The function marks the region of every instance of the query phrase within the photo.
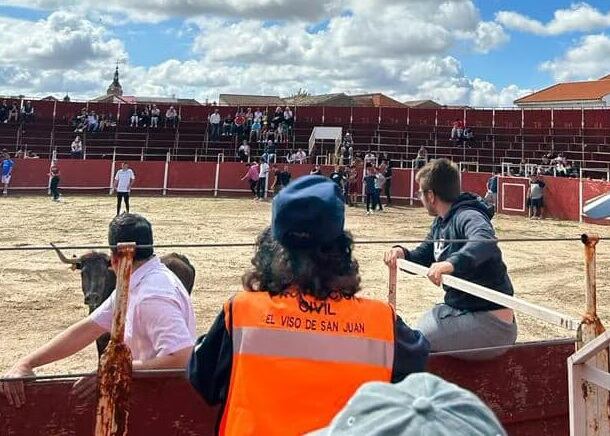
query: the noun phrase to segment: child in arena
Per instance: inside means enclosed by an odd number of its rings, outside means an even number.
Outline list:
[[[188,368],[188,376],[192,385],[210,405],[222,404],[218,430],[220,434],[300,435],[325,426],[362,384],[368,381],[400,382],[409,374],[424,370],[428,352],[428,343],[420,333],[409,328],[386,302],[357,297],[361,284],[358,263],[352,256],[353,238],[344,228],[345,204],[340,187],[324,176],[305,176],[294,181],[280,192],[273,201],[271,226],[259,235],[251,269],[241,278],[245,289],[228,300],[207,334],[197,340]]]
[[[450,274],[508,295],[513,295],[513,287],[497,243],[480,241],[496,239],[492,223],[493,209],[476,195],[460,192],[460,177],[458,167],[446,158],[428,162],[415,176],[420,188],[419,197],[430,215],[436,217],[425,242],[413,250],[396,245],[385,256],[385,263],[394,268],[397,259],[405,259],[429,267],[428,277],[436,286],[441,285],[443,274]],[[425,313],[418,323],[418,327],[430,342],[432,351],[448,351],[513,345],[517,336],[517,327],[512,310],[444,285],[445,295],[444,302]],[[468,358],[475,359],[489,358],[502,353],[502,349],[468,354]],[[446,242],[442,240],[463,240],[474,239],[465,243]]]

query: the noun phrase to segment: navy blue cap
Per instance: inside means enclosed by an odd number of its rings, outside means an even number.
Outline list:
[[[306,247],[320,245],[331,242],[343,233],[345,218],[345,203],[343,195],[339,186],[324,176],[314,175],[309,175],[294,180],[274,198],[272,208],[272,236],[283,245],[290,247]]]

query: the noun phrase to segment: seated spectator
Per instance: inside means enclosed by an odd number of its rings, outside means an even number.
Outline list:
[[[25,154],[24,159],[39,159],[39,157],[37,154],[30,150],[27,150]],[[27,148],[27,145],[26,146]]]
[[[109,245],[135,241],[150,248],[136,248],[130,284],[130,295],[125,323],[125,342],[131,351],[134,370],[145,369],[185,369],[193,347],[196,329],[194,312],[190,297],[180,280],[154,255],[152,226],[143,216],[132,214],[123,214],[114,218],[109,225],[108,238]],[[116,294],[114,291],[107,300],[86,318],[74,324],[42,347],[21,358],[2,378],[34,376],[34,369],[72,355],[94,342],[100,336],[110,331],[116,302]],[[10,403],[18,407],[26,402],[22,382],[4,382],[0,386],[0,390],[7,398]],[[117,249],[111,249],[111,267],[116,270],[119,264]]]
[[[167,110],[165,116],[165,125],[166,129],[167,127],[175,129],[177,127],[178,119],[178,114],[176,110],[172,104]]]
[[[459,141],[462,137],[463,130],[464,128],[464,124],[462,120],[461,119],[457,119],[453,122],[452,126],[451,135],[450,139],[454,141]]]
[[[542,156],[541,161],[542,165],[547,166],[550,164],[552,156],[551,153],[549,153]]]
[[[244,114],[245,121],[244,128],[244,138],[249,138],[254,116],[251,108],[247,108],[246,112]]]
[[[238,149],[238,156],[240,160],[240,162],[249,162],[250,154],[250,147],[247,141],[243,139],[243,142]]]
[[[30,100],[26,101],[21,110],[21,113],[23,122],[30,122],[34,120],[34,108],[31,102]]]
[[[143,127],[148,127],[150,126],[151,114],[151,109],[150,105],[147,105],[142,111],[140,115],[140,126]]]
[[[259,108],[256,108],[253,117],[253,122],[255,122],[258,120],[262,125],[262,122],[263,114]]]
[[[294,116],[292,110],[287,106],[284,111],[283,117],[284,119],[284,124],[285,128],[284,129],[286,134],[289,135],[292,133],[294,125]]]
[[[71,145],[71,157],[74,159],[82,159],[83,157],[83,147],[80,136],[76,136]]]
[[[15,156],[16,159],[23,159],[25,156],[25,152],[21,149],[20,149],[16,151]]]
[[[112,113],[110,112],[108,112],[106,116],[106,127],[116,127],[116,121]]]
[[[256,141],[257,143],[260,139],[261,135],[261,127],[262,129],[260,118],[254,118],[253,122],[251,126],[249,137],[250,142]]]
[[[223,122],[223,129],[222,136],[231,136],[233,132],[233,119],[230,114],[229,115],[228,113]]]
[[[458,436],[507,436],[507,433],[491,409],[473,393],[454,384],[448,382],[435,375],[427,373],[416,373],[408,376],[401,382],[394,384],[370,382],[361,386],[326,428],[308,434],[305,436],[328,436],[351,435],[384,436],[394,435],[441,436],[453,435]]]
[[[463,132],[463,136],[462,137],[464,146],[469,148],[473,146],[474,144],[474,133],[470,127],[466,127]]]
[[[3,100],[1,104],[0,105],[0,123],[6,123],[8,119],[9,115],[9,108],[8,104],[6,100]]]
[[[98,116],[98,132],[103,132],[107,127],[107,115],[103,113]]]
[[[296,163],[301,164],[305,163],[307,159],[307,155],[305,151],[303,149],[299,148],[297,151],[295,158],[296,159]]]
[[[18,122],[19,120],[19,107],[17,103],[18,102],[13,102],[9,110],[9,114],[8,117],[7,122],[12,122],[10,121]]]
[[[265,147],[263,157],[267,163],[275,163],[277,158],[276,153],[276,145],[273,141],[269,140],[268,140]]]
[[[87,131],[90,132],[97,132],[99,129],[99,120],[97,114],[93,111],[91,111],[88,116],[87,119],[86,126],[87,124]]]
[[[447,159],[437,159],[429,162],[417,172],[416,179],[419,186],[419,198],[430,215],[435,217],[426,241],[412,250],[397,245],[387,253],[384,260],[391,267],[396,267],[396,258],[406,259],[429,268],[427,276],[434,285],[441,286],[443,274],[450,274],[509,296],[514,295],[513,287],[497,243],[479,242],[484,239],[492,241],[497,238],[491,221],[495,211],[478,196],[460,191],[460,174],[456,165]],[[501,347],[513,345],[517,337],[517,325],[515,321],[513,310],[455,289],[443,284],[445,293],[444,302],[427,311],[418,323],[419,328],[430,342],[432,351],[449,351],[482,348],[487,349],[459,355],[463,359],[489,359],[503,354],[507,349]],[[475,240],[469,243],[451,244],[436,241],[441,239],[460,240]]]
[[[154,105],[153,103],[150,114],[150,127],[153,128],[158,128],[158,123],[160,115],[160,110],[155,103]]]
[[[271,120],[271,123],[274,128],[277,128],[284,120],[284,112],[283,112],[281,107],[278,106],[276,109],[274,114]]]
[[[137,105],[134,105],[130,116],[130,127],[137,127],[139,126],[140,118],[140,114],[138,110]]]
[[[352,256],[353,238],[344,228],[345,208],[343,196],[335,184],[321,176],[306,176],[300,178],[281,191],[273,201],[271,225],[260,234],[252,263],[253,269],[242,276],[243,290],[227,301],[209,331],[197,340],[188,368],[188,377],[195,390],[211,405],[221,404],[223,429],[226,434],[253,434],[262,435],[282,433],[301,434],[325,426],[354,393],[357,387],[368,381],[399,382],[412,373],[424,370],[428,355],[428,343],[420,333],[409,328],[387,303],[355,296],[361,290],[358,263]]]
[[[418,169],[424,166],[428,161],[428,153],[426,148],[422,145],[418,151],[414,164],[415,168]]]

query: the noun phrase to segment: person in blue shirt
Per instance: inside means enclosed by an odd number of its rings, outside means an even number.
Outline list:
[[[377,180],[374,167],[368,167],[366,170],[366,175],[363,180],[365,186],[366,208],[366,213],[367,215],[372,213],[371,208],[371,204],[373,207],[373,211],[375,206],[376,190],[376,180]]]
[[[9,153],[3,153],[1,157],[2,157],[1,176],[1,182],[3,185],[3,194],[5,197],[8,193],[8,186],[10,182],[14,165],[14,161],[10,159]]]
[[[492,176],[488,179],[487,184],[487,192],[484,199],[488,204],[495,207],[497,202],[498,182],[499,175],[495,171]]]

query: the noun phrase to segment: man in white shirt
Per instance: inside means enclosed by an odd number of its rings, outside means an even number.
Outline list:
[[[122,200],[124,200],[127,214],[129,211],[129,201],[130,191],[133,183],[135,179],[135,175],[126,162],[124,162],[121,169],[116,173],[114,180],[114,189],[116,193],[117,197],[117,217],[120,213]]]
[[[214,140],[218,140],[220,136],[220,129],[221,117],[218,109],[215,109],[213,113],[209,116],[209,121],[211,129],[211,139]]]
[[[257,188],[258,199],[261,200],[265,197],[266,185],[267,179],[269,172],[269,165],[266,160],[261,158],[259,168],[259,176]]]
[[[131,279],[125,325],[125,343],[131,350],[133,361],[133,369],[181,369],[186,368],[195,339],[196,329],[194,312],[189,295],[180,281],[154,254],[153,248],[136,248]],[[95,341],[101,335],[110,331],[116,295],[114,291],[107,300],[88,317],[74,324],[37,350],[21,358],[2,378],[15,378],[34,375],[34,369],[73,355]],[[114,218],[109,227],[108,238],[109,246],[122,242],[136,242],[137,246],[149,246],[153,244],[152,227],[144,217],[133,214],[124,214]],[[0,382],[0,392],[4,394],[10,403],[18,407],[25,403],[23,382]],[[116,270],[119,260],[115,248],[111,254],[111,265]],[[75,387],[75,391],[82,390],[82,384]]]

